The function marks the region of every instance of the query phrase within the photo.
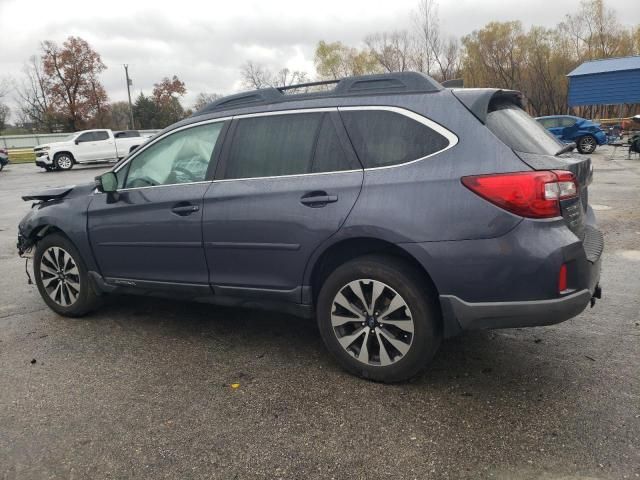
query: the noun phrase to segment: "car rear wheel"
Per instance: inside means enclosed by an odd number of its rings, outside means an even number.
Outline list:
[[[597,141],[595,137],[591,135],[584,135],[578,139],[577,146],[578,151],[583,154],[589,154],[593,153],[596,149],[597,145]]]
[[[407,380],[419,374],[427,365],[437,350],[441,340],[439,311],[435,304],[435,298],[420,271],[402,259],[377,255],[367,255],[345,263],[328,276],[320,291],[317,302],[318,325],[325,344],[344,369],[360,377],[383,382],[397,382]]]
[[[56,169],[63,170],[69,170],[73,167],[74,163],[74,159],[70,154],[64,153],[59,153],[54,158],[54,165]]]
[[[36,284],[41,295],[46,304],[58,314],[73,317],[81,316],[87,313],[98,305],[99,299],[90,283],[88,273],[84,261],[75,247],[66,237],[58,233],[55,233],[47,236],[37,243],[34,256],[34,269]]]

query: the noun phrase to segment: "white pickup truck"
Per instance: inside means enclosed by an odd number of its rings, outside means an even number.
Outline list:
[[[120,131],[114,132],[108,129],[95,129],[76,132],[61,141],[40,145],[34,148],[36,157],[35,164],[49,171],[56,170],[70,170],[75,164],[94,163],[116,161],[123,158],[136,148],[147,141],[148,136],[142,136],[137,130]]]

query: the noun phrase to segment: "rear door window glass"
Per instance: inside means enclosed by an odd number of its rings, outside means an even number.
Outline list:
[[[315,143],[323,116],[323,113],[296,113],[244,118],[238,120],[226,163],[224,178],[231,179],[266,177],[289,175],[310,173]]]
[[[449,142],[444,136],[425,125],[404,115],[394,112],[382,110],[344,110],[340,113],[354,148],[364,167],[369,168],[400,164],[422,158],[442,150],[448,146]]]
[[[342,171],[347,170],[353,170],[361,168],[356,159],[351,155],[347,155],[344,150],[341,143],[332,120],[329,114],[325,114],[322,123],[316,146],[312,167],[312,173]]]

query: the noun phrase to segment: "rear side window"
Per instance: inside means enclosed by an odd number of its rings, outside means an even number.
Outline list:
[[[555,155],[563,146],[551,133],[519,107],[509,102],[500,102],[490,104],[490,111],[487,115],[486,125],[501,141],[514,150],[519,152]]]
[[[286,114],[242,119],[238,120],[227,162],[224,178],[229,179],[264,177],[310,173],[315,142],[323,116],[322,112],[321,113]]]
[[[445,137],[427,126],[399,113],[382,110],[363,110],[361,111],[341,111],[341,116],[357,154],[365,168],[379,167],[399,164],[419,159],[437,152],[447,147],[449,143]]]
[[[571,127],[575,125],[576,121],[574,118],[568,117],[563,117],[560,123],[562,127]]]

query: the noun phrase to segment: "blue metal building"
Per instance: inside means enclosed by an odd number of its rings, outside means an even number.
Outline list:
[[[568,74],[569,84],[568,103],[570,107],[589,105],[607,105],[636,104],[640,103],[640,56],[629,56],[631,57],[611,58],[585,62]]]

